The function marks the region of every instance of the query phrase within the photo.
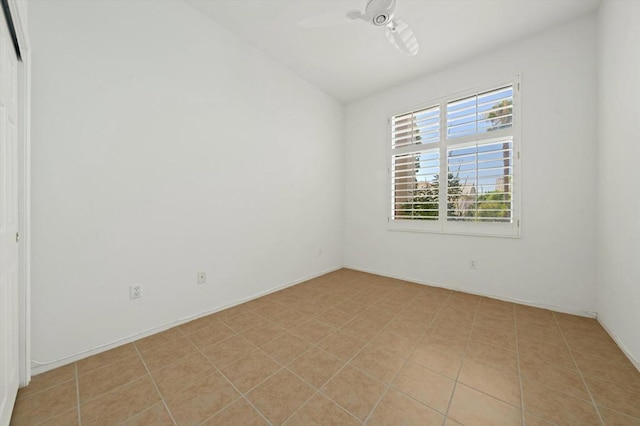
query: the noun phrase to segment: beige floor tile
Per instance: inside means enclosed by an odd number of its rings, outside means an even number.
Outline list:
[[[559,368],[556,365],[539,360],[535,363],[531,363],[524,361],[520,363],[520,368],[522,377],[536,384],[586,400],[590,399],[585,387],[581,375],[575,370]]]
[[[411,321],[403,320],[396,318],[385,325],[384,330],[405,338],[409,340],[417,342],[424,334],[427,328],[424,324],[416,323]]]
[[[259,326],[252,328],[240,334],[251,343],[255,345],[260,347],[268,343],[278,337],[286,333],[285,329],[275,324],[268,322],[264,322]]]
[[[317,302],[315,300],[310,302],[305,303],[297,307],[297,310],[304,314],[308,315],[313,317],[322,313],[331,308],[334,304],[329,304]]]
[[[373,324],[365,319],[356,317],[341,327],[340,330],[351,335],[359,340],[368,341],[374,337],[379,334],[383,327],[381,324]]]
[[[180,330],[184,333],[188,335],[203,328],[209,326],[213,322],[218,322],[214,315],[209,315],[199,318],[195,319],[179,326]]]
[[[244,303],[226,309],[222,311],[215,313],[212,317],[223,322],[233,318],[247,312],[250,312],[250,306]]]
[[[433,346],[437,346],[441,347],[441,350],[447,349],[446,351],[456,355],[457,356],[463,356],[465,352],[469,339],[468,333],[458,333],[448,330],[436,327],[431,327],[426,330],[424,337],[420,341],[421,344],[427,344]]]
[[[512,351],[516,351],[516,339],[515,332],[492,328],[488,328],[474,325],[470,337],[470,339],[495,346]]]
[[[147,350],[140,350],[143,360],[150,371],[154,371],[179,360],[185,357],[196,353],[197,349],[188,338],[184,337],[166,342]]]
[[[326,324],[335,328],[339,328],[354,318],[354,316],[338,310],[334,309],[330,309],[316,316],[318,320]]]
[[[585,380],[590,391],[597,405],[606,407],[640,419],[640,390],[624,384],[612,382],[595,377],[586,376]]]
[[[75,426],[79,425],[78,414],[78,410],[79,409],[75,408],[49,419],[43,423],[39,423],[38,426]],[[17,424],[12,421],[11,420],[10,425]]]
[[[337,358],[325,351],[316,347],[312,347],[308,351],[304,353],[291,363],[288,368],[296,374],[317,388],[322,386],[344,365],[344,361]]]
[[[15,404],[11,424],[14,425],[29,425],[38,423],[59,415],[77,407],[77,393],[75,380],[71,380],[55,386],[54,386],[25,398],[18,399]]]
[[[216,371],[215,367],[200,353],[196,353],[183,359],[183,360],[169,365],[152,373],[153,378],[161,393],[164,398],[168,398],[176,394],[180,391],[194,384],[203,378],[212,374]]]
[[[519,409],[476,390],[470,388],[462,384],[457,384],[448,414],[448,417],[464,425],[522,425],[522,415]]]
[[[493,328],[511,332],[515,329],[515,318],[498,318],[494,316],[485,314],[477,314],[475,321],[475,325],[486,328]]]
[[[165,400],[173,416],[177,423],[186,425],[199,424],[206,420],[241,396],[220,373],[215,373],[186,388]]]
[[[365,347],[349,364],[362,370],[381,381],[387,383],[391,383],[399,370],[404,364],[406,360],[398,355],[375,347]]]
[[[370,343],[370,345],[396,354],[404,358],[408,358],[412,351],[416,346],[419,340],[415,339],[412,339],[398,335],[386,330],[384,330],[374,338]]]
[[[334,328],[316,319],[312,319],[291,330],[291,333],[296,336],[311,344],[315,344],[327,337],[330,334],[336,330]]]
[[[203,349],[202,352],[216,368],[221,369],[254,351],[258,348],[240,335],[235,335],[214,345]]]
[[[465,359],[458,380],[461,383],[515,406],[520,407],[521,405],[520,380],[517,371],[510,371],[502,369],[497,369],[492,366],[475,361],[472,359]]]
[[[310,348],[311,345],[298,337],[290,333],[286,333],[281,336],[264,345],[262,350],[279,362],[284,365],[288,364],[303,353]]]
[[[124,421],[144,411],[154,405],[160,402],[160,396],[153,385],[150,377],[146,376],[107,393],[80,406],[81,419],[82,425],[108,424],[116,424]]]
[[[359,314],[363,312],[369,306],[350,300],[344,302],[335,306],[335,309],[346,313],[354,316]]]
[[[158,426],[171,426],[175,424],[167,411],[163,403],[158,403],[124,422],[123,425],[130,426],[145,426],[149,425]]]
[[[519,354],[522,359],[528,360],[537,359],[556,366],[560,368],[571,369],[575,369],[575,363],[571,354],[566,346],[559,346],[543,343],[539,341],[519,340],[518,345]]]
[[[288,330],[292,329],[307,321],[311,319],[311,317],[298,311],[294,310],[289,310],[271,319],[272,322]]]
[[[350,298],[351,301],[368,306],[373,304],[381,300],[383,296],[367,292],[362,292]]]
[[[556,426],[556,424],[546,420],[543,418],[535,415],[530,412],[526,411],[525,412],[524,416],[525,418],[525,425],[528,426]]]
[[[266,319],[270,319],[283,313],[289,309],[286,306],[277,302],[271,302],[258,307],[252,309],[252,312],[261,316]]]
[[[205,426],[262,426],[268,424],[264,418],[243,398],[240,398],[202,424]]]
[[[82,404],[101,395],[147,374],[147,371],[139,356],[136,355],[108,365],[102,368],[94,370],[78,378],[80,402]]]
[[[518,339],[525,339],[534,342],[542,342],[548,344],[565,347],[565,340],[558,327],[554,324],[547,326],[541,326],[533,324],[518,324],[517,329]]]
[[[382,327],[396,317],[398,313],[392,312],[379,310],[376,306],[371,306],[373,307],[367,309],[358,315],[358,317],[378,326]]]
[[[317,346],[339,358],[345,361],[349,360],[361,350],[365,343],[365,342],[338,330],[320,342]]]
[[[322,426],[326,425],[343,426],[356,426],[362,423],[349,413],[321,394],[316,394],[285,423],[288,426]]]
[[[204,349],[229,338],[236,334],[233,330],[221,322],[216,320],[214,321],[210,321],[208,326],[199,329],[188,335],[189,340],[197,347],[201,349]]]
[[[236,332],[239,333],[253,327],[260,325],[264,320],[263,318],[256,314],[247,311],[228,319],[227,319],[222,322]]]
[[[444,375],[452,379],[456,379],[460,370],[462,363],[462,358],[451,354],[452,353],[443,352],[437,347],[422,344],[417,346],[409,358],[409,361],[417,364]]]
[[[338,404],[363,421],[364,421],[382,395],[385,389],[385,385],[362,372],[350,366],[347,366],[328,382],[322,390],[323,394]]]
[[[586,376],[594,376],[606,380],[622,384],[627,384],[630,386],[640,389],[640,372],[628,361],[623,363],[617,362],[609,362],[608,360],[595,356],[579,353],[573,354],[579,369]]]
[[[241,392],[245,393],[263,381],[282,367],[265,353],[260,350],[257,350],[224,368],[222,372]]]
[[[173,340],[174,340],[185,335],[178,327],[174,327],[159,333],[154,334],[145,338],[138,340],[134,342],[135,346],[139,349],[149,349],[162,343]]]
[[[70,380],[75,380],[76,374],[75,362],[38,375],[32,376],[31,380],[28,386],[19,389],[17,398],[23,398]]]
[[[135,355],[137,355],[136,349],[132,343],[129,343],[101,353],[92,356],[81,360],[76,363],[78,374],[81,375],[85,374],[93,370]]]
[[[281,424],[289,417],[314,394],[315,390],[291,373],[285,370],[281,370],[247,394],[249,401],[270,421],[275,425]]]
[[[569,342],[569,346],[573,354],[583,354],[601,358],[608,362],[612,362],[623,363],[628,362],[628,358],[624,354],[615,344],[605,344],[597,343],[581,344]]]
[[[442,425],[444,419],[443,415],[397,391],[390,389],[381,401],[369,419],[367,425],[375,426],[398,425],[405,425],[407,426],[420,425],[426,426],[431,425]]]
[[[600,420],[595,410],[593,403],[564,394],[535,384],[527,380],[523,380],[523,394],[525,409],[533,414],[553,423],[565,424],[595,425],[600,424]]]
[[[491,317],[496,320],[509,323],[515,321],[515,314],[513,309],[497,309],[492,306],[483,304],[481,303],[478,308],[477,313],[480,318]]]
[[[408,395],[426,405],[442,413],[446,413],[447,407],[452,394],[455,382],[444,376],[413,363],[407,362],[400,371],[397,377],[393,383],[394,388]]]
[[[616,411],[614,411],[604,407],[597,407],[604,421],[605,425],[610,426],[640,426],[640,418],[632,417]]]
[[[502,348],[474,341],[469,341],[466,352],[466,358],[468,358],[491,366],[499,370],[507,371],[508,372],[517,371],[518,362],[516,353]]]

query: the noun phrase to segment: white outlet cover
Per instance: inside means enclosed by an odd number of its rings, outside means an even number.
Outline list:
[[[130,288],[130,299],[136,299],[141,297],[141,285],[139,284],[135,284],[137,285],[131,285]]]

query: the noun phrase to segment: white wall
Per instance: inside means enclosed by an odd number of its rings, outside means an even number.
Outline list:
[[[619,344],[635,359],[636,365],[640,368],[640,201],[638,195],[640,144],[640,108],[637,103],[640,92],[640,36],[640,3],[633,1],[604,1],[599,12],[599,45],[598,152],[598,182],[599,204],[597,253],[598,257],[598,281],[597,302],[599,319],[618,340]]]
[[[33,46],[33,186],[32,199],[33,221],[32,329],[34,361],[54,360],[243,299],[341,266],[343,194],[343,107],[304,81],[184,3],[171,1],[91,1],[35,1],[30,4],[30,23]],[[142,283],[142,299],[129,301],[129,284]],[[196,286],[196,271],[208,272],[208,284]]]
[[[593,171],[596,164],[596,34],[595,17],[590,15],[560,27],[452,67],[348,105],[346,112],[346,175],[345,266],[471,292],[524,301],[576,313],[584,313],[595,309],[595,271],[596,177]],[[388,179],[386,170],[388,153],[387,118],[393,113],[466,89],[507,81],[517,73],[521,74],[522,93],[522,238],[515,239],[445,235],[391,231],[387,228]],[[477,259],[477,270],[471,270],[468,265],[471,258]]]

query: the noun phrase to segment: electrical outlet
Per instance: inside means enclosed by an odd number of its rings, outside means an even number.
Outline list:
[[[197,275],[197,284],[202,284],[206,283],[206,272],[198,272]]]
[[[130,285],[130,299],[134,299],[141,298],[141,286],[140,284]]]
[[[476,269],[477,267],[477,263],[475,259],[471,259],[469,265],[470,269]]]

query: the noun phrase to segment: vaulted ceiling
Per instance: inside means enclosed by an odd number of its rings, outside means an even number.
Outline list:
[[[301,28],[298,24],[301,20],[312,17],[322,18],[335,16],[339,20],[351,9],[363,10],[367,0],[186,0],[189,4],[280,62],[308,81],[340,101],[349,102],[449,65],[492,50],[596,10],[601,0],[399,0],[396,16],[406,21],[414,31],[420,43],[420,50],[417,56],[409,57],[400,53],[387,40],[383,29],[358,20],[321,28]]]

